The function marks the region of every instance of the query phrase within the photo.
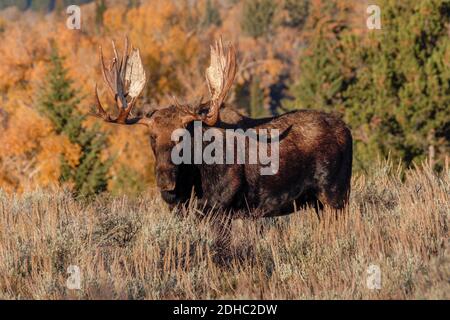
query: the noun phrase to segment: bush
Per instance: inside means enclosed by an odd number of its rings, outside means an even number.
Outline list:
[[[243,13],[243,19],[241,25],[244,32],[248,35],[252,37],[257,38],[270,33],[271,29],[273,25],[273,19],[276,11],[277,5],[274,1],[270,0],[245,0],[244,4]]]

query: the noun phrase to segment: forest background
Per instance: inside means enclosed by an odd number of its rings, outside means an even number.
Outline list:
[[[411,1],[287,0],[234,0],[166,1],[108,0],[86,1],[0,1],[0,174],[0,187],[8,192],[20,192],[57,185],[70,189],[80,197],[89,197],[106,191],[134,196],[145,191],[154,184],[153,158],[144,129],[105,125],[87,116],[93,105],[93,87],[99,82],[101,98],[107,101],[107,92],[102,83],[98,54],[99,46],[108,47],[111,38],[119,42],[128,34],[134,46],[139,48],[149,79],[148,84],[139,104],[142,110],[171,104],[170,95],[176,95],[186,102],[207,94],[204,71],[209,61],[209,45],[220,36],[238,48],[239,69],[236,82],[228,101],[244,113],[254,117],[262,117],[302,108],[312,108],[338,113],[351,127],[354,138],[354,171],[366,172],[376,159],[388,157],[408,168],[427,159],[436,172],[443,170],[450,148],[450,17],[450,0]],[[66,9],[69,4],[81,5],[81,30],[70,30],[66,24],[68,17]],[[366,22],[371,17],[366,8],[374,3],[381,9],[381,29],[369,29]]]

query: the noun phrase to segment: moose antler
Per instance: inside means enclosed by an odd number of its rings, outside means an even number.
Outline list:
[[[105,82],[108,86],[110,91],[114,98],[119,114],[115,119],[105,111],[100,101],[96,84],[95,92],[97,108],[97,112],[93,115],[102,119],[107,122],[121,124],[143,124],[142,118],[136,118],[128,119],[129,116],[139,96],[142,92],[146,83],[146,76],[138,48],[132,49],[130,55],[128,38],[126,37],[123,55],[120,57],[117,51],[114,41],[112,41],[112,45],[114,53],[114,57],[111,62],[108,68],[105,64],[102,50],[100,47],[100,57],[103,76]]]
[[[219,115],[219,110],[229,91],[233,83],[236,73],[236,55],[234,46],[230,44],[227,51],[224,50],[222,39],[216,41],[215,46],[211,46],[211,61],[209,66],[206,71],[206,79],[211,96],[211,103],[209,112],[203,120],[208,125],[213,126],[217,122]]]

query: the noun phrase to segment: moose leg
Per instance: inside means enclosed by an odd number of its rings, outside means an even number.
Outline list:
[[[342,192],[337,192],[335,188],[331,188],[326,190],[319,193],[318,196],[319,201],[325,206],[331,208],[334,213],[336,220],[340,215],[340,214],[346,206],[348,202],[347,199],[348,198],[346,194],[342,194]]]

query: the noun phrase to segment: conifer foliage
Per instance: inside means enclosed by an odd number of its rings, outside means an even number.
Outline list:
[[[379,2],[382,14],[382,30],[375,30],[357,34],[350,26],[351,16],[339,0],[311,2],[311,12],[307,25],[310,40],[300,59],[300,77],[290,89],[296,101],[287,104],[291,108],[310,108],[341,112],[354,131],[356,168],[368,168],[374,159],[390,155],[394,160],[401,160],[407,166],[429,158],[438,170],[443,166],[445,156],[450,150],[450,71],[448,63],[450,55],[450,41],[448,31],[450,2],[445,0],[421,1],[417,2],[384,0]]]
[[[273,24],[273,20],[277,7],[277,3],[271,0],[244,0],[243,19],[241,23],[242,28],[245,33],[252,37],[257,38],[269,34],[272,28]]]
[[[72,81],[68,76],[67,71],[64,67],[64,58],[59,55],[58,51],[55,47],[50,58],[50,65],[45,83],[39,101],[39,111],[49,119],[50,119],[55,128],[56,133],[66,135],[69,139],[71,143],[79,145],[81,152],[79,163],[76,167],[69,166],[65,158],[61,157],[61,175],[60,180],[63,182],[69,182],[74,188],[75,193],[81,197],[89,197],[95,194],[105,191],[107,186],[108,170],[110,166],[110,160],[102,160],[101,153],[106,147],[106,136],[100,132],[98,126],[94,126],[86,129],[83,125],[86,115],[81,114],[77,109],[80,99],[78,92],[74,89]]]

